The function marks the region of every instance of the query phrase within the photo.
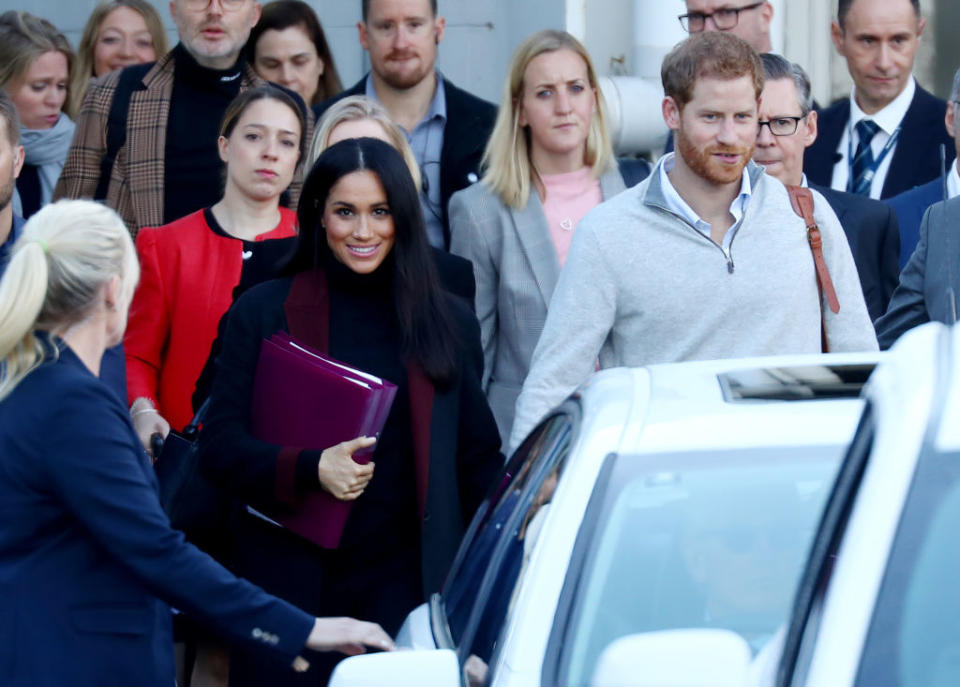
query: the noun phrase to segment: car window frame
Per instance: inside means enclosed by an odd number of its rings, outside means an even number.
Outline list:
[[[872,400],[867,396],[861,419],[824,512],[804,574],[799,583],[794,607],[787,629],[774,683],[776,687],[789,687],[795,684],[804,684],[811,666],[820,629],[822,609],[833,568],[830,564],[841,546],[871,456],[877,429]],[[931,407],[912,480],[915,480],[920,458],[929,450],[935,450],[937,436],[944,418],[944,411],[949,392],[955,360],[951,329],[943,328],[936,337],[933,357],[936,361]],[[854,683],[858,678],[863,655],[861,646]],[[875,600],[867,630],[872,626],[877,600]],[[862,437],[869,431],[868,441]]]
[[[468,614],[468,619],[458,640],[454,640],[441,592],[433,594],[430,600],[431,625],[438,648],[453,650],[457,655],[461,670],[468,657],[493,590],[493,584],[503,564],[509,542],[508,534],[515,528],[530,507],[544,480],[561,457],[553,450],[562,434],[540,447],[520,496],[503,525],[503,531],[498,537],[481,579],[480,586]],[[502,493],[499,489],[506,471],[519,451],[530,451],[537,437],[549,429],[558,418],[570,424],[567,457],[571,454],[580,434],[582,412],[577,398],[572,398],[544,417],[530,433],[506,463],[498,478],[472,520],[450,569],[450,580],[462,569],[467,554],[488,514],[489,509],[495,507]],[[490,666],[495,665],[498,651],[491,657]],[[554,461],[546,460],[553,455]],[[443,591],[448,591],[445,583]]]

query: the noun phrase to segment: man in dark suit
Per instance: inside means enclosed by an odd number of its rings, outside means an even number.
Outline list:
[[[844,57],[855,86],[851,96],[820,112],[820,138],[805,153],[805,170],[813,182],[875,198],[888,198],[935,178],[939,173],[939,144],[950,142],[940,126],[947,104],[919,87],[912,76],[914,58],[926,22],[920,13],[919,0],[840,0],[837,17],[832,26],[832,37],[838,53]]]
[[[905,266],[917,245],[921,220],[928,207],[937,202],[960,195],[960,178],[957,163],[953,163],[948,166],[946,180],[939,177],[927,183],[893,197],[887,201],[897,214],[900,226],[901,245],[900,262],[901,269]],[[944,121],[947,133],[954,140],[953,149],[945,145],[946,159],[960,150],[960,91],[960,69],[955,75]]]
[[[926,212],[920,227],[918,245],[900,276],[900,282],[892,297],[886,314],[875,323],[881,349],[887,349],[906,331],[929,321],[936,321],[952,324],[957,320],[958,302],[960,295],[960,238],[955,230],[960,222],[960,198],[953,198],[944,202],[935,203]]]
[[[479,179],[479,164],[496,116],[496,107],[458,88],[439,74],[435,67],[438,46],[444,35],[445,19],[437,15],[437,0],[362,0],[362,21],[358,23],[359,41],[369,55],[372,70],[353,87],[317,106],[315,110],[318,118],[332,104],[341,98],[352,95],[366,95],[382,103],[394,121],[403,128],[422,172],[423,184],[421,199],[431,246],[449,249],[448,201],[451,195]]]
[[[809,78],[802,68],[780,56],[768,53],[761,55],[765,80],[760,106],[760,127],[754,153],[754,161],[765,166],[766,172],[787,185],[807,185],[803,167],[803,151],[817,139],[817,112],[813,110]],[[822,194],[840,221],[855,261],[870,319],[875,319],[884,313],[898,278],[899,233],[896,217],[890,208],[880,201],[810,184],[811,188]]]

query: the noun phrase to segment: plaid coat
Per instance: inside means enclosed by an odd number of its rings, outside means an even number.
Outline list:
[[[126,142],[116,155],[105,203],[118,212],[134,236],[143,226],[160,226],[164,224],[164,160],[167,122],[174,81],[174,61],[172,53],[166,53],[143,78],[144,90],[135,90],[132,94],[128,113]],[[62,198],[92,198],[97,188],[101,162],[107,150],[107,121],[120,73],[119,69],[98,80],[92,80],[77,121],[77,127],[73,142],[54,194],[54,200]],[[241,91],[267,83],[245,64],[241,82]],[[299,168],[289,190],[291,204],[295,209],[302,184],[302,175]],[[308,143],[311,139],[313,117],[308,108]]]

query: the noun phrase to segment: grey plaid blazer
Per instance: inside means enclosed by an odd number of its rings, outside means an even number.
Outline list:
[[[519,209],[509,207],[483,183],[477,183],[452,195],[449,207],[452,252],[473,261],[476,280],[476,314],[480,322],[484,359],[483,386],[505,445],[510,436],[516,401],[528,372],[531,358],[543,328],[548,307],[561,270],[539,196],[532,190],[526,207]],[[615,167],[600,178],[603,199],[608,200],[626,188],[619,170]]]
[[[174,63],[172,52],[161,58],[143,78],[144,90],[133,91],[128,112],[126,141],[115,159],[105,203],[118,212],[134,236],[141,227],[163,225],[165,144],[170,102],[173,89]],[[65,165],[54,193],[54,200],[62,198],[92,198],[97,188],[101,163],[107,148],[107,121],[120,74],[119,70],[91,82],[77,121],[77,128]],[[267,83],[248,65],[244,65],[240,91]],[[295,207],[303,182],[299,168],[289,189],[291,204]],[[313,117],[308,108],[308,143],[311,139]]]

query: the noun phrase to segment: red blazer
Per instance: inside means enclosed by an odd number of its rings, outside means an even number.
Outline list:
[[[239,284],[243,262],[244,241],[215,233],[200,210],[165,226],[141,229],[136,238],[136,246],[141,266],[141,278],[132,302],[124,343],[127,371],[128,403],[141,396],[151,399],[174,430],[181,430],[192,418],[191,395],[217,334],[218,323],[231,304],[233,289]],[[256,237],[256,241],[286,238],[296,235],[296,213],[280,207],[280,223],[271,231]]]

